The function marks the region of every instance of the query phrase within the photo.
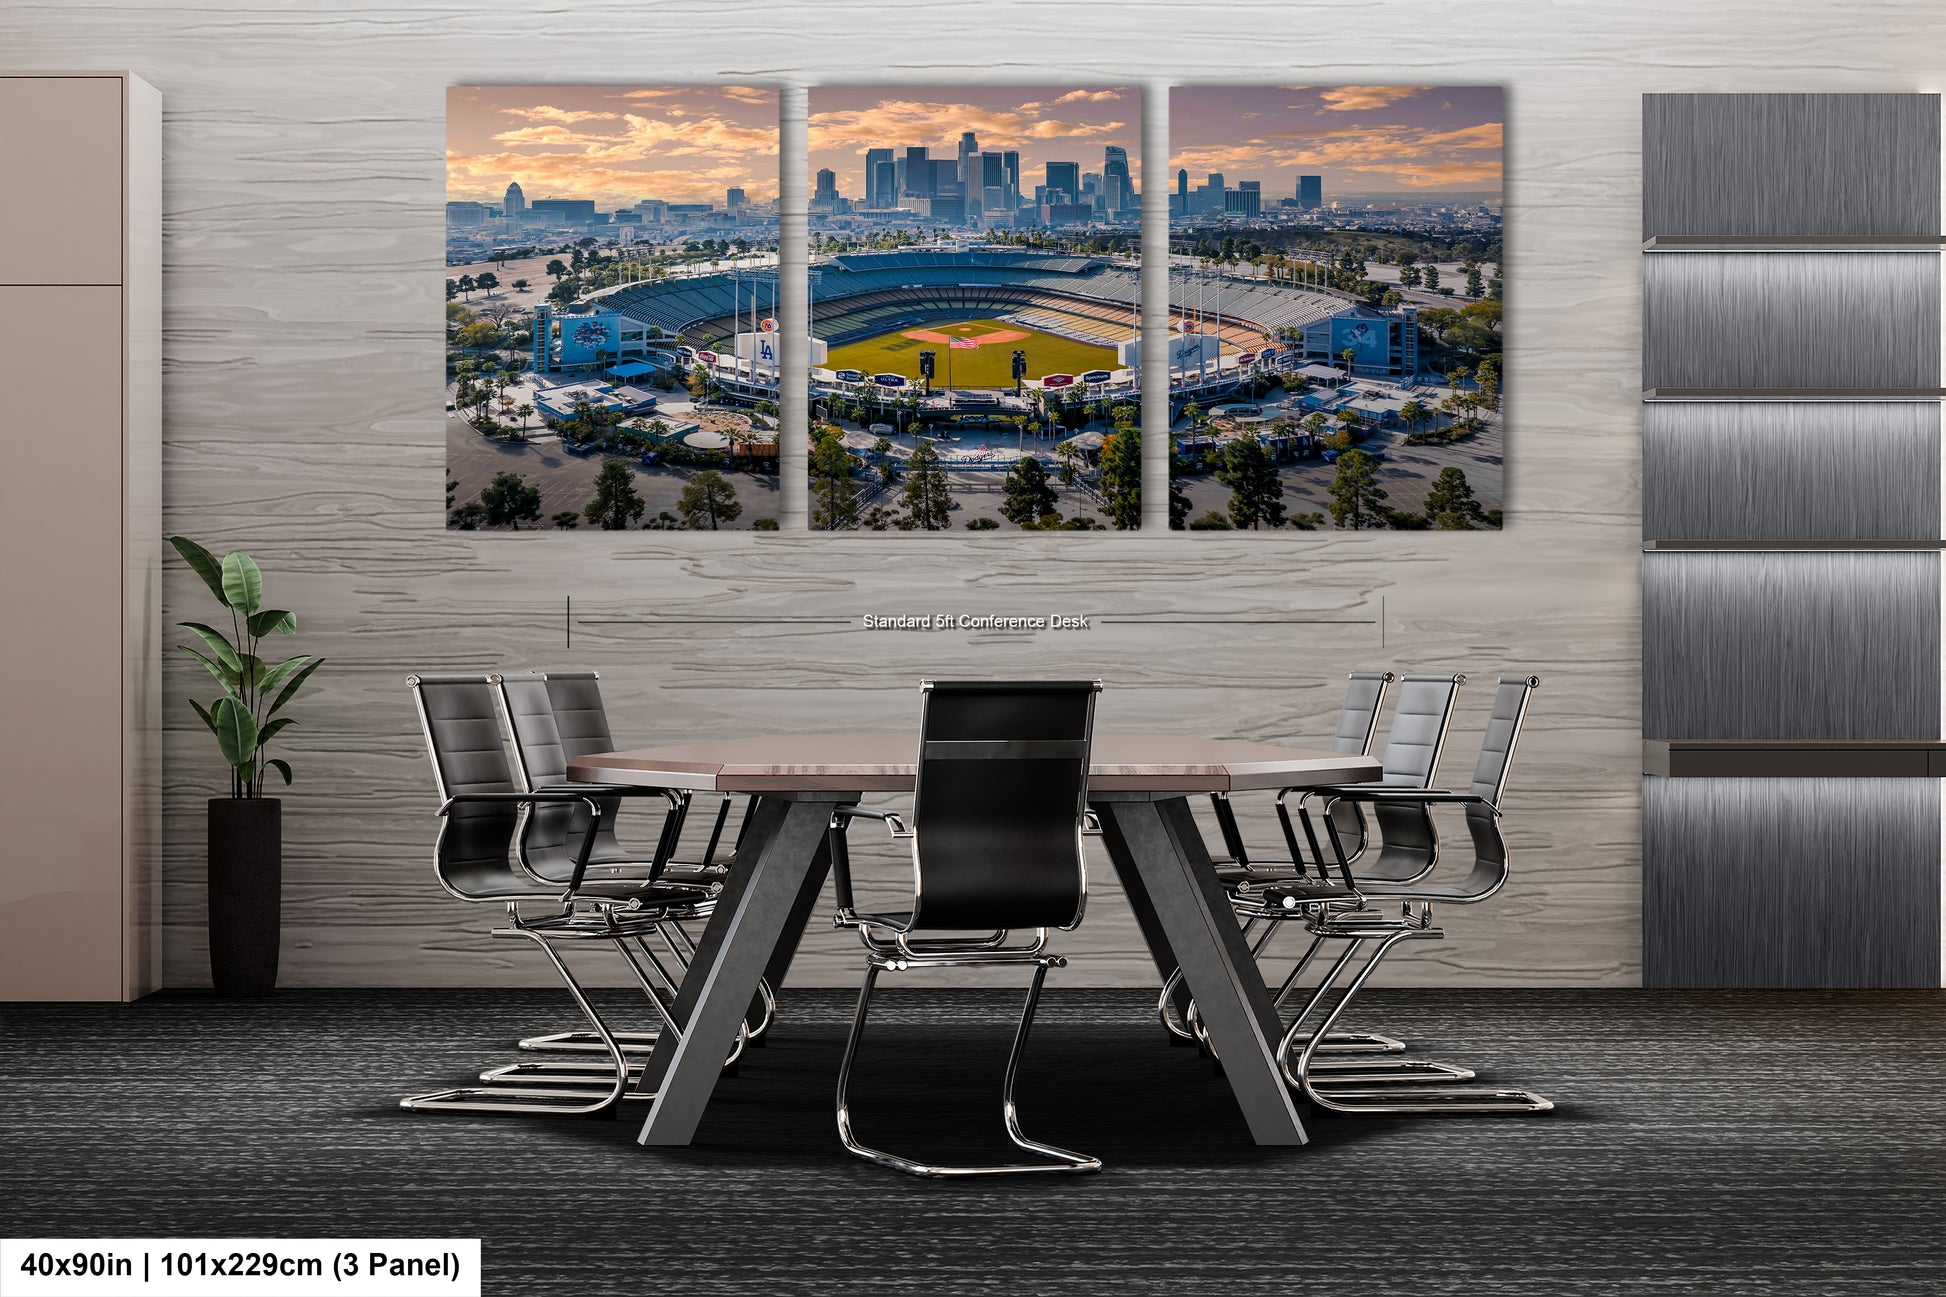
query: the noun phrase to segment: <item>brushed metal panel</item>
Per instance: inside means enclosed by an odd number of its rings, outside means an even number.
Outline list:
[[[1940,737],[1940,555],[1936,553],[1655,553],[1643,554],[1644,738],[1751,738],[1935,739]]]
[[[1689,234],[1707,236],[1812,235],[1930,235],[1940,233],[1940,105],[1936,94],[1648,94],[1643,97],[1643,237]]]
[[[1933,253],[1687,253],[1679,256],[1643,256],[1643,386],[1647,388],[1931,388],[1940,381],[1940,257]]]
[[[1938,987],[1940,983],[1940,783],[1921,779],[1648,779],[1644,784],[1644,981],[1652,987]]]
[[[1940,406],[1926,403],[1683,403],[1648,403],[1643,410],[1643,534],[1645,539],[1851,539],[1870,540],[1939,538],[1940,532]]]

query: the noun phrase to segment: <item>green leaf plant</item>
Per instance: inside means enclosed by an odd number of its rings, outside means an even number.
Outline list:
[[[223,693],[208,707],[192,698],[191,706],[216,739],[221,754],[231,768],[231,795],[240,798],[260,798],[268,770],[275,769],[287,786],[293,779],[288,762],[265,756],[266,745],[293,722],[293,717],[277,715],[324,660],[305,653],[268,665],[259,653],[261,642],[266,636],[295,634],[297,617],[288,610],[263,607],[263,575],[254,560],[239,551],[219,557],[184,537],[170,537],[171,544],[231,616],[230,634],[200,622],[180,622],[201,641],[202,648],[187,644],[177,646],[204,665]]]

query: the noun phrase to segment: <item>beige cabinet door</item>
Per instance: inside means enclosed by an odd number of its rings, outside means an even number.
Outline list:
[[[121,284],[123,277],[123,81],[116,77],[0,76],[0,284]]]
[[[0,636],[0,768],[0,818],[9,838],[0,856],[0,1000],[116,1000],[122,997],[123,826],[122,822],[123,558],[122,290],[116,287],[0,287],[0,351],[13,367],[3,434],[10,467],[0,478],[0,606],[6,609],[6,633]]]

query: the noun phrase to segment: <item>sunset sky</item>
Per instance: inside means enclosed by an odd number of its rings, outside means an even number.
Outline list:
[[[1021,189],[1030,194],[1042,182],[1047,161],[1075,161],[1084,172],[1101,172],[1106,145],[1119,145],[1128,150],[1132,178],[1140,189],[1141,90],[1129,87],[1021,86],[1007,87],[813,87],[809,93],[810,178],[825,167],[837,172],[839,194],[855,199],[864,197],[864,152],[871,147],[889,147],[900,157],[907,146],[927,145],[933,158],[957,158],[961,132],[973,129],[982,151],[1018,150],[1021,154]]]
[[[1349,195],[1384,195],[1433,200],[1446,193],[1498,193],[1502,186],[1503,90],[1499,87],[1461,86],[1225,87],[1174,87],[1170,93],[1171,188],[1178,168],[1187,168],[1193,188],[1210,172],[1222,172],[1230,188],[1240,180],[1262,180],[1266,205],[1294,195],[1299,174],[1321,174],[1325,201]]]
[[[499,202],[509,181],[519,181],[526,198],[593,198],[602,211],[648,198],[677,202],[723,202],[727,187],[743,187],[752,203],[774,200],[778,192],[778,100],[774,89],[735,87],[453,87],[447,93],[447,199]]]

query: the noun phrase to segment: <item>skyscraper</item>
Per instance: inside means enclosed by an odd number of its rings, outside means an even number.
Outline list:
[[[739,187],[731,187],[726,190],[726,197],[725,206],[731,212],[737,212],[746,205],[746,194],[744,189]]]
[[[1188,182],[1188,175],[1186,169],[1179,169],[1177,179],[1177,195],[1182,205],[1186,209],[1189,191]]]
[[[1009,150],[1002,153],[1003,166],[1008,197],[1009,208],[1018,208],[1020,197],[1020,156],[1018,152]]]
[[[879,164],[884,163],[889,171],[892,165],[893,150],[886,148],[870,148],[865,153],[865,180],[864,205],[869,208],[882,208],[894,205],[895,196],[889,184],[882,189],[879,182],[878,173]]]
[[[816,173],[813,199],[817,201],[832,202],[837,198],[836,175],[832,169],[821,169]]]
[[[931,197],[933,193],[929,149],[925,146],[909,146],[905,151],[902,197]]]
[[[1134,194],[1126,148],[1110,145],[1105,148],[1103,179],[1106,209],[1112,213],[1117,213],[1134,205]]]
[[[1080,190],[1080,168],[1078,162],[1047,162],[1045,170],[1047,189],[1060,192],[1066,196],[1062,201],[1071,203],[1077,200]]]
[[[1299,175],[1296,196],[1301,209],[1312,210],[1322,207],[1321,176],[1315,175]]]
[[[968,158],[979,151],[976,133],[972,131],[966,131],[961,135],[958,148],[957,171],[956,180],[964,185],[968,178]]]
[[[958,163],[954,158],[931,160],[933,197],[938,198],[948,198],[956,196],[963,192]]]
[[[526,209],[527,204],[521,187],[516,181],[508,185],[503,200],[503,215],[510,219],[517,219]]]

